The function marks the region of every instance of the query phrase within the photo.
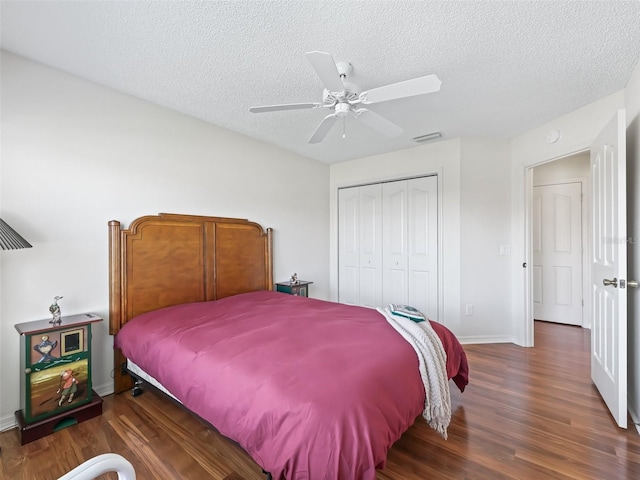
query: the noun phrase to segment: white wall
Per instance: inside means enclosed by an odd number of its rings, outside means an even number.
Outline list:
[[[549,162],[538,166],[533,169],[533,186],[559,183],[563,181],[574,180],[580,178],[590,178],[590,152],[583,152],[555,161]]]
[[[439,177],[440,211],[440,270],[443,288],[441,295],[442,315],[441,322],[457,334],[462,342],[512,341],[509,331],[509,305],[504,299],[509,297],[509,281],[504,281],[509,272],[508,257],[499,257],[499,245],[510,243],[509,212],[509,143],[474,139],[452,139],[404,150],[331,165],[330,182],[331,222],[331,299],[337,299],[338,276],[337,271],[337,191],[339,187],[358,185],[392,179],[405,178],[436,173]],[[474,316],[463,316],[463,307],[468,303],[474,304]]]
[[[527,213],[527,195],[531,190],[526,189],[529,167],[586,150],[619,108],[624,108],[624,93],[620,91],[590,104],[584,107],[538,127],[512,140],[511,145],[511,200],[512,252],[513,258],[511,279],[513,288],[511,298],[511,307],[512,329],[517,343],[524,346],[533,346],[533,321],[527,321],[527,317],[532,318],[531,305],[526,303],[525,290],[531,288],[529,276],[532,270],[522,268],[522,262],[532,263],[525,248],[527,235],[525,217]],[[562,132],[561,138],[555,143],[547,143],[546,138],[548,132],[556,129]]]
[[[323,299],[329,297],[329,250],[327,232],[329,228],[328,166],[174,112],[3,52],[2,57],[2,140],[0,216],[32,243],[33,249],[0,252],[0,429],[12,426],[13,412],[19,408],[19,338],[13,324],[49,317],[48,308],[55,294],[65,296],[60,302],[63,314],[95,312],[106,319],[94,329],[94,386],[100,394],[112,389],[112,338],[107,335],[108,306],[107,221],[120,220],[125,227],[138,216],[162,212],[210,215],[246,218],[274,229],[275,280],[286,280],[295,271],[302,278],[314,281],[310,295]]]
[[[456,330],[468,342],[478,343],[487,342],[510,342],[514,339],[511,331],[509,298],[511,294],[511,264],[515,259],[508,253],[511,249],[510,212],[510,151],[508,142],[474,138],[464,138],[462,144],[461,166],[460,253],[461,275],[460,324]],[[466,315],[466,305],[473,305],[473,316]],[[500,255],[500,246],[506,247],[505,255]]]
[[[628,246],[628,278],[640,281],[640,133],[640,62],[636,67],[625,89],[625,105],[627,117],[627,210],[628,226],[627,234],[631,241]],[[640,421],[640,289],[628,289],[628,375],[629,409],[636,426]]]

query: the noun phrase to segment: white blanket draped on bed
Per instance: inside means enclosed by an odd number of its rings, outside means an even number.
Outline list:
[[[378,312],[386,318],[388,322],[415,350],[419,360],[419,368],[425,391],[425,404],[423,412],[423,416],[431,427],[437,431],[446,439],[447,435],[447,428],[451,419],[451,402],[446,367],[446,355],[439,338],[428,321],[417,322],[392,314],[388,307],[384,309],[377,308]]]

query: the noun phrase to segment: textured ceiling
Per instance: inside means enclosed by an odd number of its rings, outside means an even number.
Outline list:
[[[11,52],[320,161],[329,163],[416,146],[413,137],[436,131],[442,132],[443,137],[484,136],[508,139],[625,87],[640,54],[640,1],[362,1],[240,0],[203,2],[3,1],[1,6],[2,48]],[[364,90],[434,73],[442,80],[441,92],[374,105],[369,108],[401,126],[405,133],[394,139],[385,138],[350,115],[343,126],[340,121],[321,144],[309,145],[307,141],[327,112],[321,109],[252,114],[249,106],[322,101],[322,84],[303,54],[315,50],[330,52],[336,61],[349,61],[354,67],[351,79]]]

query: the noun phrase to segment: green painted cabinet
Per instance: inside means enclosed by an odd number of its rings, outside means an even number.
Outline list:
[[[89,313],[62,317],[60,323],[52,324],[50,320],[41,320],[14,325],[20,335],[21,401],[21,410],[15,414],[22,431],[44,425],[48,428],[40,429],[46,434],[69,424],[78,423],[77,412],[83,412],[82,419],[86,414],[87,405],[94,405],[101,400],[92,389],[91,329],[93,324],[104,320],[97,315]],[[91,410],[95,413],[96,407]]]

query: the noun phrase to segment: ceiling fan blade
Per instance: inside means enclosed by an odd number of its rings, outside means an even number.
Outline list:
[[[365,124],[383,134],[389,137],[396,137],[403,133],[403,129],[394,123],[374,112],[364,108],[362,108],[355,111],[356,117],[360,119]]]
[[[276,111],[301,109],[316,108],[322,105],[318,103],[296,103],[294,104],[285,104],[266,106],[262,106],[252,107],[248,110],[253,113],[260,113]]]
[[[376,88],[361,93],[362,103],[366,104],[377,103],[402,98],[432,93],[440,90],[441,80],[435,75],[429,75]]]
[[[331,92],[341,92],[345,90],[342,80],[336,66],[335,62],[330,54],[325,52],[313,51],[305,54],[305,55],[320,78],[325,88]]]
[[[313,144],[320,143],[324,139],[335,123],[337,119],[337,114],[330,114],[325,117],[307,143]]]

